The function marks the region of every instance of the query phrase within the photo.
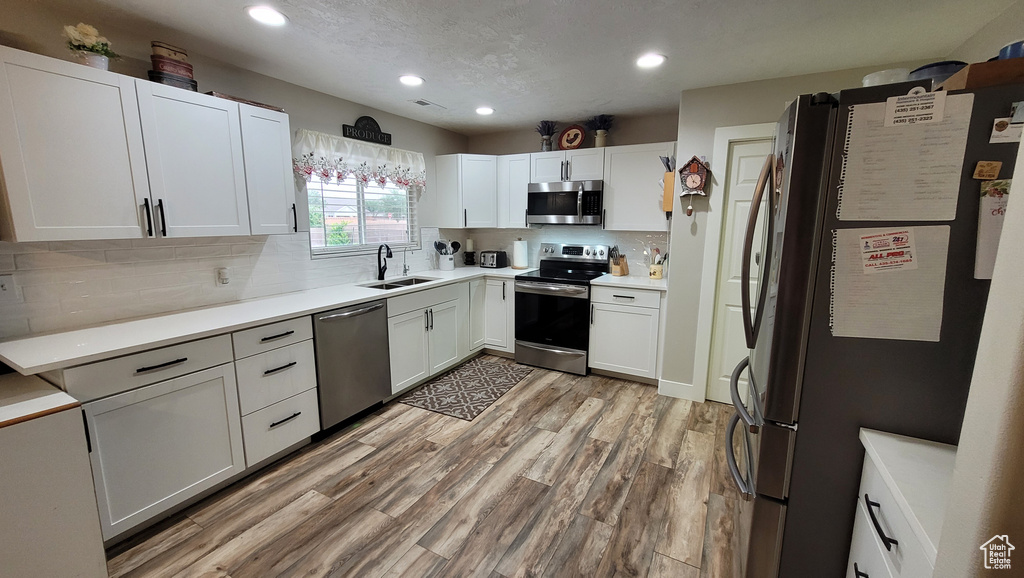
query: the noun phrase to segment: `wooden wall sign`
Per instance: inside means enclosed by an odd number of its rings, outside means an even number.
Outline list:
[[[349,138],[390,146],[392,143],[392,134],[382,132],[379,125],[375,119],[369,116],[361,116],[356,120],[354,125],[343,125],[343,136]]]

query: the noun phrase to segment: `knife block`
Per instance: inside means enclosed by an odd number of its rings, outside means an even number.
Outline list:
[[[628,276],[629,272],[627,261],[625,256],[619,256],[619,264],[617,265],[613,263],[611,265],[611,274],[614,276]]]

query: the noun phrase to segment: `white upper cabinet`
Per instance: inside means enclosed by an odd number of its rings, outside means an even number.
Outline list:
[[[445,228],[497,227],[496,196],[496,157],[489,155],[456,154],[436,156],[436,186],[437,226]]]
[[[527,191],[530,180],[531,154],[519,154],[517,155],[505,155],[497,157],[497,227],[502,228],[526,228]]]
[[[172,237],[187,237],[249,235],[249,219],[239,109],[235,102],[138,79],[137,84],[139,106],[152,198],[157,208],[155,225],[162,235]]]
[[[287,114],[245,104],[239,104],[246,184],[248,195],[248,211],[252,235],[281,234],[297,231],[294,182],[291,164],[291,133]]]
[[[530,182],[536,183],[576,180],[599,180],[603,178],[605,148],[592,148],[575,150],[531,153],[531,167]]]
[[[566,151],[567,171],[567,180],[579,181],[584,180],[599,180],[603,178],[605,163],[605,148],[601,148],[581,149]]]
[[[0,46],[0,157],[5,191],[4,224],[0,236],[7,241],[28,241],[137,238],[146,235],[142,202],[150,195],[134,79],[125,76]]]
[[[609,147],[604,150],[604,205],[606,212],[604,223],[605,228],[611,230],[664,231],[668,229],[668,221],[662,208],[663,187],[658,182],[665,177],[665,169],[659,157],[674,155],[675,142]]]

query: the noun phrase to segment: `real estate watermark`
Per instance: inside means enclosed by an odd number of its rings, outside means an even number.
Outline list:
[[[996,569],[998,570],[1011,569],[1011,554],[1015,547],[1008,541],[1008,535],[995,535],[989,540],[982,544],[980,547],[984,554],[983,563],[985,569]]]

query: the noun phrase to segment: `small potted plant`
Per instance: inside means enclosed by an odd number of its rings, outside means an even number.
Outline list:
[[[614,116],[601,114],[593,117],[585,122],[587,129],[595,133],[595,147],[605,147],[607,134],[614,120]]]
[[[556,130],[557,121],[543,120],[537,125],[536,130],[542,137],[542,151],[551,151],[551,140]]]
[[[83,59],[86,65],[104,70],[108,69],[109,59],[119,57],[110,48],[110,44],[107,38],[100,36],[98,30],[93,26],[80,22],[77,26],[65,26],[63,32],[64,37],[68,40],[68,48]]]

